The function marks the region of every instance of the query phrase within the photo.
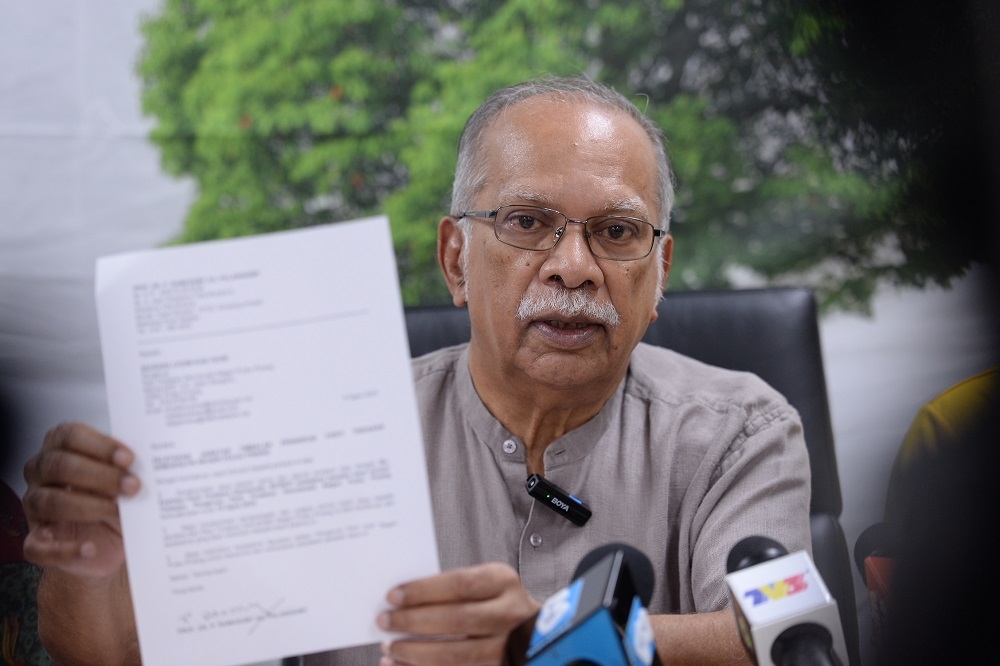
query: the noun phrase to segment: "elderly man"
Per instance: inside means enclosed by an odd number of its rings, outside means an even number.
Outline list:
[[[307,664],[375,664],[423,664],[504,664],[507,635],[537,611],[540,601],[567,584],[580,558],[597,545],[613,541],[630,543],[650,557],[658,577],[650,605],[658,649],[665,663],[737,663],[744,659],[723,582],[727,553],[738,540],[753,533],[772,536],[792,550],[809,548],[809,470],[799,417],[783,398],[754,376],[724,371],[640,342],[666,283],[674,243],[666,231],[674,191],[660,130],[618,93],[583,79],[542,79],[504,89],[491,96],[469,120],[460,143],[451,214],[439,222],[438,258],[455,305],[470,308],[472,341],[413,361],[443,573],[386,592],[393,609],[377,618],[378,625],[405,636],[383,645],[308,656]],[[139,659],[114,498],[135,493],[140,481],[126,471],[133,457],[128,447],[83,425],[56,427],[24,471],[29,485],[24,501],[32,529],[24,550],[45,569],[40,592],[40,630],[58,663],[137,663]],[[540,474],[582,499],[593,509],[593,517],[581,527],[535,503],[523,486],[527,474]]]

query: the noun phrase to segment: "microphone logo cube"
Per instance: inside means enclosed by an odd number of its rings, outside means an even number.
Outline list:
[[[582,580],[577,580],[569,586],[555,593],[546,600],[539,612],[531,642],[532,646],[540,647],[546,643],[549,636],[559,635],[570,623],[574,619],[579,603]]]
[[[726,581],[731,596],[744,612],[750,625],[757,626],[811,608],[831,602],[832,598],[807,554],[800,551],[726,575]]]
[[[653,662],[655,651],[655,639],[648,611],[643,606],[638,597],[633,597],[628,623],[625,629],[625,647],[631,663],[646,666],[650,666]]]
[[[569,664],[589,664],[604,666],[660,666],[648,613],[635,589],[635,584],[625,559],[625,552],[620,549],[608,554],[591,566],[572,583],[547,599],[538,613],[526,653],[527,666],[565,666]]]
[[[842,660],[846,659],[846,650],[837,605],[808,554],[802,550],[730,573],[724,577],[736,612],[738,629],[749,650],[757,656],[761,666],[773,666],[773,661],[761,659],[755,646],[765,648],[772,645],[784,630],[808,617],[810,621],[831,629],[835,651]]]
[[[807,573],[805,571],[754,589],[746,590],[743,595],[755,606],[772,601],[780,600],[792,595],[803,592],[810,588],[807,579]]]

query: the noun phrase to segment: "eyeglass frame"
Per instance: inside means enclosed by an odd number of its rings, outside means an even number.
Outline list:
[[[546,252],[554,249],[564,234],[569,223],[582,224],[588,247],[595,257],[612,261],[637,261],[648,257],[656,243],[656,239],[667,236],[668,232],[657,227],[647,220],[635,217],[620,215],[594,215],[582,220],[571,218],[560,210],[540,206],[512,204],[506,204],[492,210],[464,211],[455,219],[471,218],[492,219],[494,234],[498,241],[508,246],[527,251]],[[554,233],[555,238],[551,246],[547,248],[527,248],[516,245],[502,239],[497,229],[498,213],[502,208],[520,208],[554,213],[564,219],[565,223],[557,228]],[[641,223],[651,227],[653,233],[649,248],[642,256],[626,259],[604,256],[595,252],[591,240],[592,233],[588,227],[588,222],[596,219],[618,219]]]

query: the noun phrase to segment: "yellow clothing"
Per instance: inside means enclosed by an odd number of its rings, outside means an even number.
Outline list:
[[[988,409],[997,389],[998,367],[992,367],[986,371],[957,383],[920,408],[903,440],[892,469],[886,503],[885,518],[887,522],[897,522],[902,516],[901,498],[906,495],[905,487],[908,472],[917,461],[938,455],[942,447],[960,446],[974,431],[983,418],[988,415]]]

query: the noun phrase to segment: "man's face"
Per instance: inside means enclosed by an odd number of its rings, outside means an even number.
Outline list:
[[[582,225],[569,223],[554,249],[547,251],[526,251],[503,244],[494,236],[491,220],[475,218],[462,274],[465,282],[448,279],[457,304],[467,298],[473,327],[470,361],[477,384],[486,377],[497,386],[591,389],[600,392],[612,391],[626,371],[630,354],[656,315],[656,295],[661,291],[658,247],[645,258],[632,261],[597,259],[589,248]],[[640,218],[658,224],[656,160],[651,144],[642,127],[624,114],[596,107],[582,100],[567,102],[542,95],[514,105],[486,130],[481,148],[487,168],[487,184],[477,196],[475,210],[490,210],[506,205],[521,204],[553,208],[578,221],[597,215],[615,214]],[[567,314],[551,304],[525,318],[517,317],[520,303],[566,293],[617,310],[617,326],[595,314]]]

